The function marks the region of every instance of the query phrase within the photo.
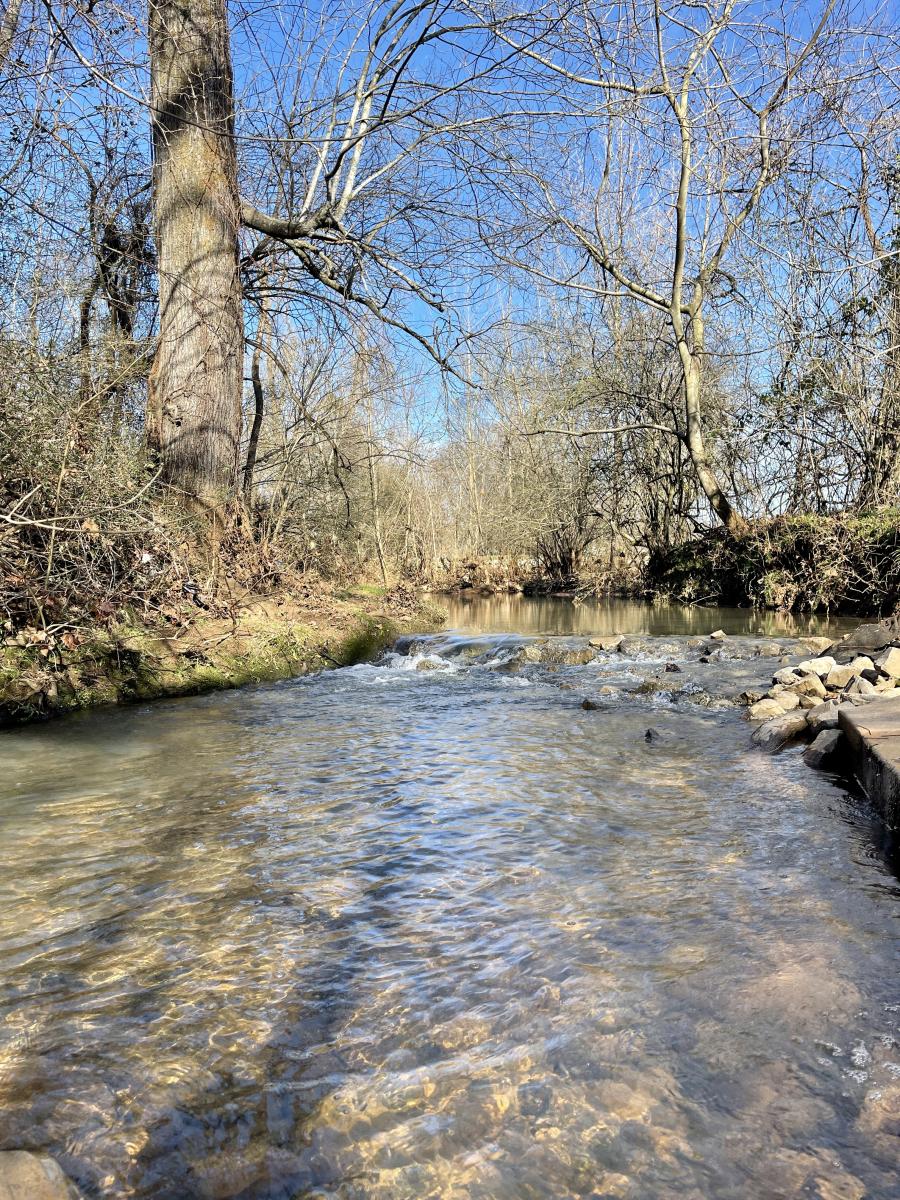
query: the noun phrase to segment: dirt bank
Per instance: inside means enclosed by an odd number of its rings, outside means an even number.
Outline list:
[[[210,602],[189,595],[178,609],[147,614],[131,609],[120,611],[103,624],[27,627],[8,634],[0,651],[0,728],[94,706],[190,694],[291,677],[327,667],[347,665],[368,657],[401,633],[435,628],[444,620],[440,608],[411,590],[401,588],[391,592],[370,585],[338,589],[320,583],[271,595],[233,595]]]

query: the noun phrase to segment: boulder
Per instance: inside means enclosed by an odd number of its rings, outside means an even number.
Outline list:
[[[651,648],[646,638],[632,636],[623,637],[618,646],[618,652],[628,657],[633,657],[639,654],[650,652]]]
[[[784,713],[800,707],[800,696],[795,690],[785,690],[773,698],[775,704],[777,704]]]
[[[782,668],[774,674],[772,682],[786,686],[789,686],[797,682],[800,677],[792,668]]]
[[[834,642],[832,638],[821,636],[809,636],[801,639],[802,644],[815,653],[820,655],[829,650],[834,646]]]
[[[751,705],[748,711],[748,716],[751,721],[767,721],[771,719],[782,715],[786,710],[782,708],[777,699],[769,698],[765,698]]]
[[[727,637],[726,633],[723,630],[719,629],[710,634],[709,637],[711,640],[720,641],[724,641]]]
[[[826,677],[831,669],[836,665],[835,659],[830,656],[824,656],[803,661],[797,665],[796,671],[804,675],[812,674],[821,677]]]
[[[884,623],[863,624],[835,645],[833,649],[843,655],[851,651],[864,651],[871,652],[881,650],[893,642],[893,634],[890,628]]]
[[[819,732],[812,744],[804,752],[803,757],[807,765],[816,768],[825,768],[832,764],[839,754],[843,738],[842,732],[836,728],[828,728]]]
[[[894,679],[900,678],[900,647],[892,646],[876,659],[877,666],[886,675]]]
[[[0,1152],[0,1200],[81,1200],[81,1194],[72,1182],[68,1180],[55,1160],[46,1154],[19,1150]]]
[[[804,695],[813,696],[823,700],[827,695],[827,689],[818,674],[809,674],[795,681],[789,690],[798,695]]]
[[[850,663],[843,665],[836,665],[830,670],[825,678],[825,681],[828,687],[833,689],[842,690],[851,684],[858,675],[855,669]]]
[[[551,664],[556,666],[585,665],[594,661],[593,651],[586,645],[580,647],[553,642],[549,642],[542,647],[541,660],[544,664]]]
[[[758,746],[768,751],[775,751],[807,730],[807,720],[805,712],[799,711],[786,713],[768,720],[757,728],[752,735],[752,741]]]
[[[847,694],[854,696],[867,696],[879,694],[873,684],[862,678],[857,678],[851,683],[847,689]]]
[[[810,731],[815,736],[823,730],[838,728],[838,705],[831,701],[827,701],[808,711],[807,720]]]
[[[800,707],[808,711],[816,707],[818,707],[821,702],[820,697],[812,695],[799,695],[799,701]]]
[[[755,655],[759,657],[771,657],[778,658],[782,656],[785,648],[776,642],[765,642],[759,644],[756,648]]]
[[[611,652],[618,651],[624,639],[624,635],[619,634],[609,635],[595,636],[590,638],[588,643],[591,647],[600,649],[604,651]]]
[[[845,693],[847,699],[856,703],[866,703],[870,701],[891,701],[900,699],[900,687],[896,687],[886,690],[881,690],[877,687],[872,687],[871,690],[863,694],[855,694]]]
[[[870,671],[875,669],[875,664],[871,658],[867,656],[856,656],[849,665],[855,670],[857,674],[862,674],[868,670]]]

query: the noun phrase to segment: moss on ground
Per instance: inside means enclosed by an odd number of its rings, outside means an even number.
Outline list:
[[[120,614],[120,620],[106,628],[91,629],[67,646],[55,643],[50,651],[45,640],[0,646],[0,726],[16,725],[98,705],[194,694],[287,678],[334,666],[343,666],[369,659],[401,633],[433,628],[444,620],[439,609],[405,599],[394,611],[368,611],[357,603],[334,612],[326,606],[303,613],[301,620],[288,604],[283,612],[278,604],[259,605],[234,622],[199,619],[189,630],[170,631],[144,624],[131,613]]]

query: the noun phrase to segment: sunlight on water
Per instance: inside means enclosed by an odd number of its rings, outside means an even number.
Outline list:
[[[331,1198],[349,1200],[564,1200],[573,1197],[870,1200],[896,1198],[900,1095],[896,970],[898,891],[864,809],[828,778],[808,771],[793,750],[771,758],[751,751],[739,713],[679,697],[629,694],[652,655],[578,665],[519,662],[516,637],[455,639],[439,634],[371,664],[280,685],[105,713],[6,735],[0,744],[5,792],[0,809],[0,1147],[47,1147],[90,1194],[112,1200]],[[614,687],[606,707],[585,712],[581,697]],[[701,633],[726,622],[707,611]]]

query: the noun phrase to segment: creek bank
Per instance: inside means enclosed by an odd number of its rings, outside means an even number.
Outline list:
[[[839,722],[847,748],[847,757],[852,761],[856,777],[891,829],[900,828],[900,705],[890,702],[872,704],[853,709],[845,709],[840,713]]]
[[[148,617],[133,609],[121,610],[105,624],[21,629],[8,633],[0,650],[0,727],[13,726],[97,706],[188,695],[292,677],[333,666],[351,665],[372,656],[406,630],[438,627],[444,620],[441,610],[411,590],[399,588],[394,591],[363,586],[339,590],[318,586],[264,597],[250,594],[231,598],[229,602],[190,606],[176,613]]]
[[[645,587],[650,594],[689,603],[719,604],[805,612],[827,611],[851,614],[890,613],[900,605],[900,510],[894,509],[866,514],[813,515],[776,518],[751,522],[738,532],[714,528],[689,541],[651,554],[645,570]]]
[[[900,826],[900,637],[895,623],[866,623],[813,657],[773,673],[771,687],[760,697],[748,696],[748,718],[757,725],[752,740],[764,749],[775,750],[798,736],[812,736],[813,740],[803,757],[811,767],[839,770],[855,776],[890,828]]]

